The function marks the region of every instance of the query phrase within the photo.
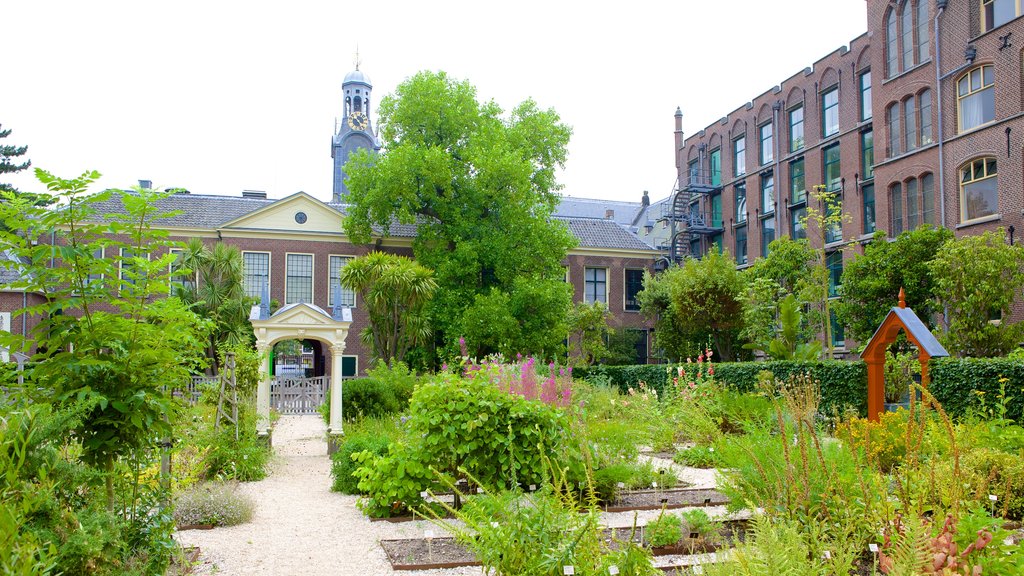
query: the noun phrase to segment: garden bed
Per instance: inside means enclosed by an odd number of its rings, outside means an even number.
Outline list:
[[[648,490],[624,492],[613,502],[602,508],[608,512],[619,512],[640,510],[675,509],[689,507],[713,506],[726,504],[730,501],[721,493],[713,489],[667,489],[665,490]]]
[[[399,571],[453,568],[480,565],[471,551],[449,536],[429,539],[424,538],[381,540],[380,544],[394,570]],[[700,539],[685,538],[676,546],[651,548],[654,556],[675,555],[692,555],[710,553],[726,547],[731,547],[733,542],[744,540],[747,520],[725,521],[719,533],[721,543],[713,544]],[[603,531],[605,540],[614,546],[614,541],[627,541],[632,535],[632,541],[640,543],[642,536],[642,529],[616,528]],[[693,563],[682,562],[659,568],[666,571],[688,566]]]

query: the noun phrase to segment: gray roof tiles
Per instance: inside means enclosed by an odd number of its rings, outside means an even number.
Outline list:
[[[566,222],[570,231],[578,240],[581,247],[626,249],[648,251],[654,249],[624,227],[628,225],[641,204],[635,203],[585,199],[564,198],[555,215],[556,219]],[[175,194],[158,201],[157,208],[162,212],[173,212],[177,214],[155,221],[162,225],[171,227],[216,229],[250,213],[270,205],[280,200],[224,196],[189,194]],[[124,210],[120,196],[116,191],[109,199],[95,206],[100,214],[120,213]],[[393,222],[388,232],[388,236],[411,238],[416,236],[417,226]],[[347,204],[341,203],[323,203],[340,214],[344,214]],[[604,209],[616,209],[615,220],[604,219]]]

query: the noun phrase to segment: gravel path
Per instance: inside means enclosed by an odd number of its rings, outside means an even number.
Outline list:
[[[178,532],[175,537],[183,546],[199,546],[202,554],[193,574],[239,575],[295,575],[354,576],[394,574],[379,543],[380,539],[421,537],[431,526],[425,522],[392,523],[386,522],[369,522],[356,507],[356,497],[330,492],[330,461],[326,454],[325,427],[321,418],[317,416],[285,416],[279,420],[274,430],[275,457],[270,474],[264,481],[242,484],[240,488],[257,502],[252,522],[233,527]],[[478,567],[417,572],[429,576],[476,576],[483,573]]]

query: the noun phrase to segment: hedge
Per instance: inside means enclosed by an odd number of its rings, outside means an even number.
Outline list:
[[[971,409],[983,405],[993,408],[998,404],[1001,384],[1005,386],[1005,394],[1008,399],[1006,417],[1021,422],[1024,414],[1024,361],[1001,358],[984,359],[978,358],[937,358],[930,361],[931,391],[949,414],[955,416],[962,416]],[[1005,382],[999,383],[1005,377]]]
[[[845,406],[853,406],[860,414],[867,414],[867,375],[865,362],[832,360],[828,361],[802,362],[783,361],[718,363],[714,365],[716,379],[742,391],[754,391],[758,373],[765,369],[771,371],[777,379],[785,380],[792,374],[809,372],[815,379],[821,381],[822,399],[822,410],[828,413],[835,407],[841,410]],[[668,365],[597,366],[574,369],[574,377],[592,380],[607,379],[610,384],[619,388],[622,392],[643,382],[661,392],[668,380]]]

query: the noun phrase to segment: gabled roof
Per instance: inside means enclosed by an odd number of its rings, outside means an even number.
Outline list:
[[[937,357],[946,357],[950,355],[911,308],[897,306],[892,307],[884,320],[868,342],[862,355],[866,357],[875,346],[888,345],[886,335],[882,333],[891,331],[894,323],[901,324],[910,340],[923,352],[932,358]]]
[[[157,224],[171,227],[216,229],[233,220],[277,202],[277,200],[211,195],[183,194],[173,194],[156,202],[156,208],[161,212],[181,212],[176,215],[155,220]],[[119,191],[115,190],[106,201],[94,205],[100,215],[123,213],[124,208],[120,194],[134,194],[130,191]]]
[[[587,198],[561,197],[559,205],[555,209],[554,216],[566,218],[581,218],[606,219],[610,210],[613,216],[607,219],[612,220],[623,226],[630,226],[642,208],[642,202],[630,202]]]
[[[637,236],[612,220],[581,218],[555,218],[566,223],[570,231],[578,240],[581,247],[604,248],[613,248],[644,251],[654,251],[653,247],[640,240]]]

